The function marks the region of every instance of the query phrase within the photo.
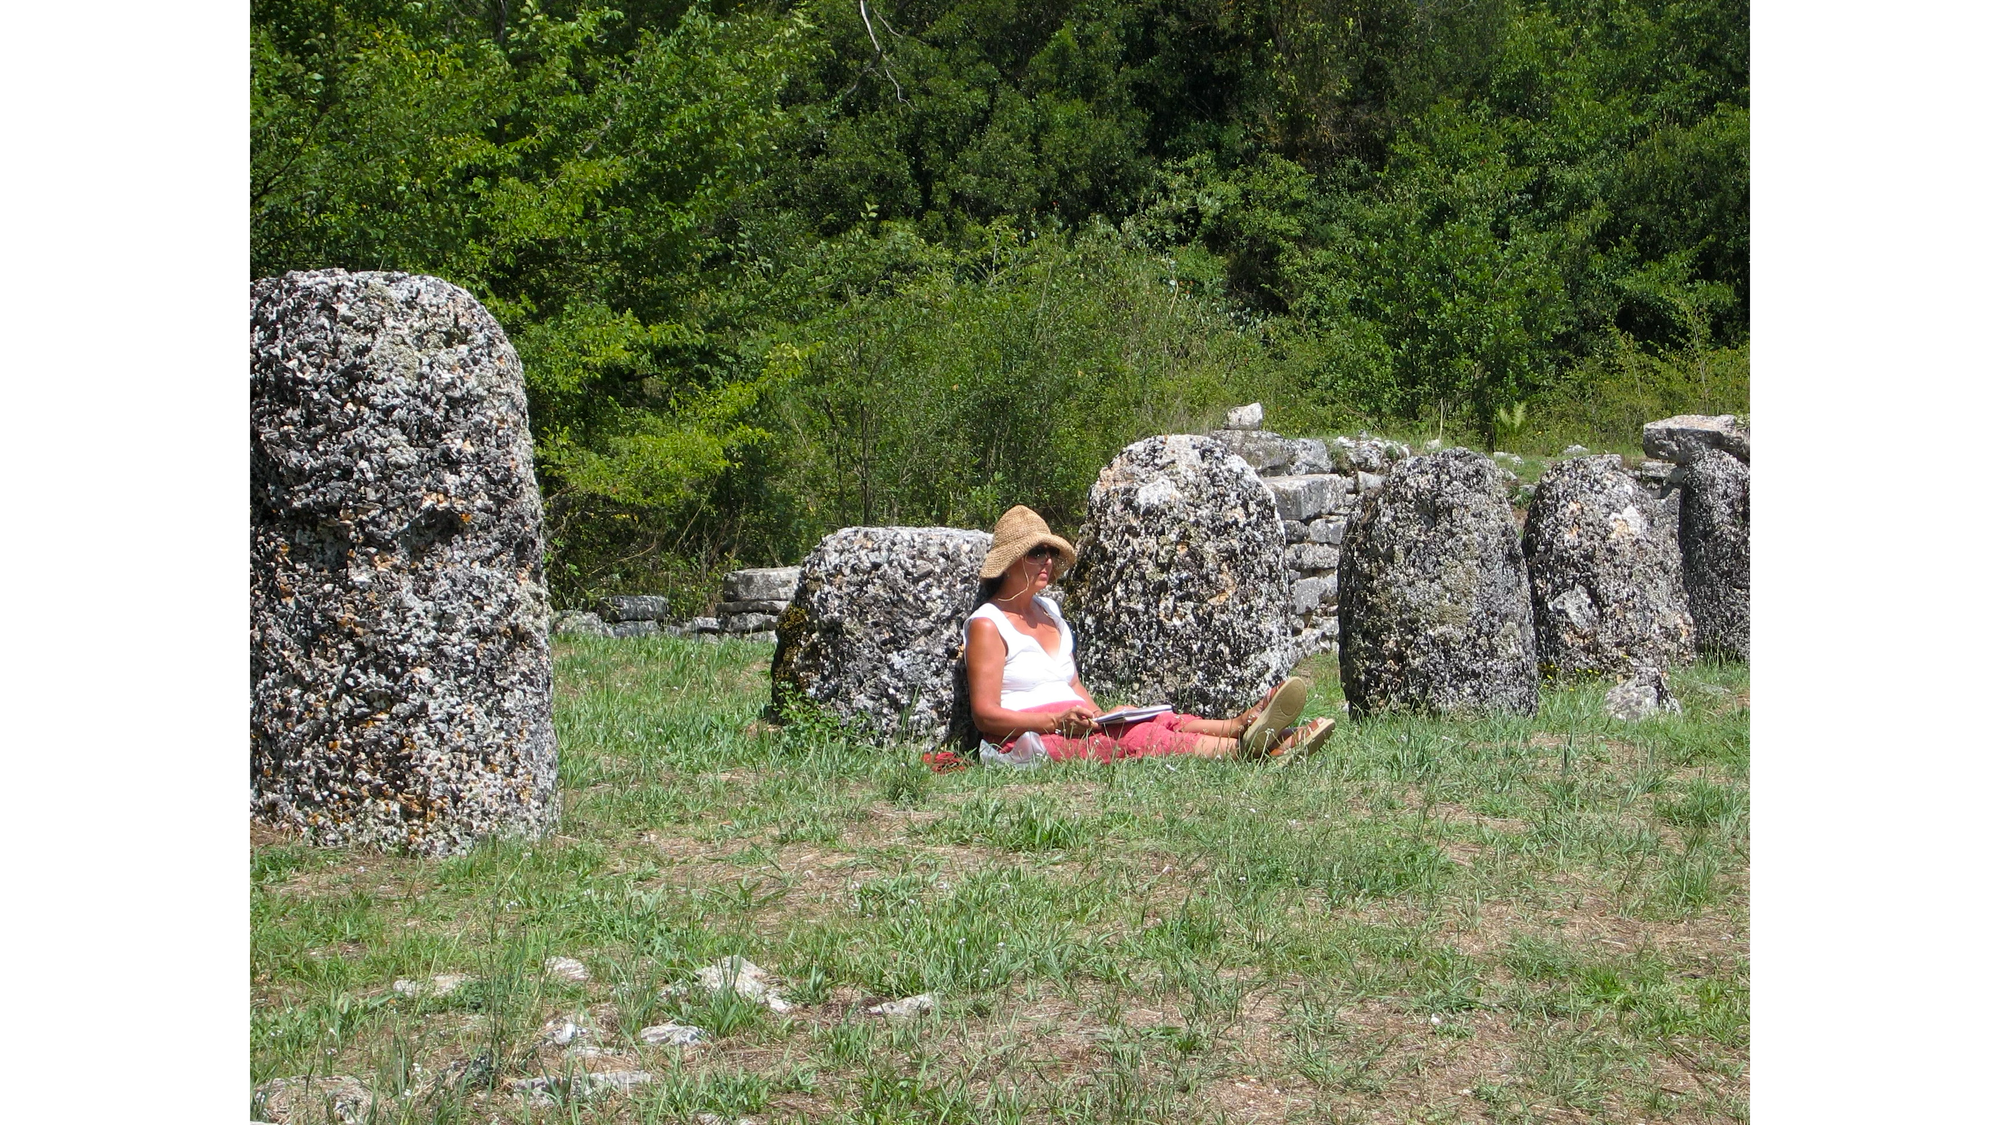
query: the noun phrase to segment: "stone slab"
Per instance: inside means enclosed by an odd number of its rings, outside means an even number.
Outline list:
[[[668,601],[663,595],[615,595],[601,599],[597,612],[607,622],[658,621],[668,617]]]
[[[800,580],[800,566],[770,568],[748,568],[734,571],[724,577],[722,594],[725,601],[770,601],[790,603]]]
[[[1337,496],[1346,492],[1346,480],[1329,474],[1308,475],[1277,475],[1264,477],[1264,484],[1271,491],[1281,519],[1306,522],[1320,517],[1333,508]]]
[[[1682,465],[1688,464],[1694,451],[1701,448],[1713,448],[1735,457],[1746,465],[1750,463],[1750,437],[1748,429],[1735,415],[1726,414],[1717,416],[1683,415],[1646,423],[1642,430],[1642,447],[1649,457]]]

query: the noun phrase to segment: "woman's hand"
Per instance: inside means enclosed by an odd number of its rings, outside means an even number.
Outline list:
[[[1098,713],[1096,707],[1086,704],[1080,703],[1052,716],[1054,721],[1050,732],[1072,738],[1081,738],[1087,736],[1094,727],[1090,720]]]

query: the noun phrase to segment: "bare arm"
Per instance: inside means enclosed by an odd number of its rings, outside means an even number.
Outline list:
[[[1081,733],[1089,730],[1088,718],[1096,712],[1095,704],[1080,704],[1060,713],[1026,712],[1002,708],[999,702],[1006,647],[996,625],[989,620],[974,619],[970,624],[966,653],[967,672],[973,718],[981,733],[990,739],[1003,740],[1023,732],[1050,733]]]

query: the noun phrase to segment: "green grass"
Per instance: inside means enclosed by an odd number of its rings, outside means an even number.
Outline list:
[[[930,774],[907,753],[859,746],[825,723],[764,724],[768,645],[563,638],[555,675],[565,810],[558,834],[434,862],[263,839],[252,848],[252,1082],[305,1073],[354,1075],[373,1091],[377,1122],[681,1122],[706,1112],[767,1122],[1743,1120],[1747,1115],[1748,670],[1703,663],[1674,677],[1687,713],[1623,725],[1596,714],[1605,684],[1547,688],[1536,719],[1393,719],[1343,727],[1319,756],[1280,767],[1194,760]],[[726,955],[743,954],[782,980],[794,1011],[660,991]],[[653,1083],[595,1096],[559,1081],[544,1105],[513,1095],[508,1080],[586,1070],[647,1070]],[[587,1060],[538,1043],[546,1020],[582,1023],[604,1055]],[[712,1045],[688,1049],[643,1044],[640,1029],[670,1020],[708,1028]],[[940,1007],[905,1023],[864,1015],[866,1005],[927,990]],[[402,998],[391,983],[449,972],[470,980],[448,996]],[[1333,663],[1321,659],[1309,715],[1338,710]],[[552,955],[582,959],[592,979],[573,983],[541,971]]]

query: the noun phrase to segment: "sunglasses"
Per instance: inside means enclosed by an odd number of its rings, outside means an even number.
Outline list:
[[[1053,559],[1059,556],[1060,552],[1055,548],[1046,544],[1042,544],[1031,549],[1025,554],[1028,559],[1039,561]]]

